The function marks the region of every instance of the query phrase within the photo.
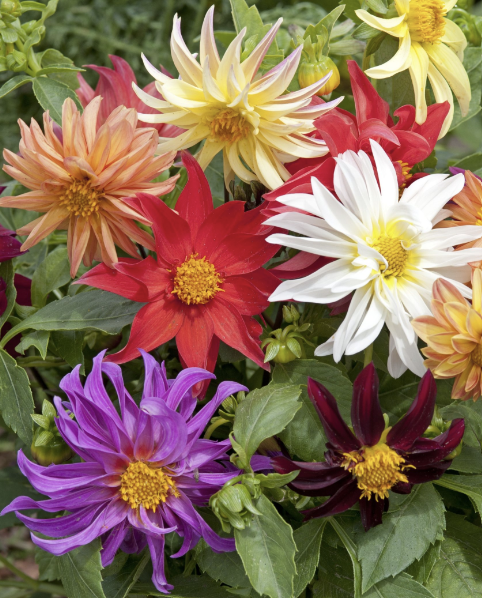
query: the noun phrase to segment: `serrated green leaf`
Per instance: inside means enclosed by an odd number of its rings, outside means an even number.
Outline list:
[[[261,512],[262,516],[254,515],[250,526],[242,530],[235,530],[236,547],[253,588],[260,594],[264,594],[272,598],[289,598],[293,596],[294,585],[293,585],[296,568],[294,560],[296,549],[291,526],[286,523],[269,500],[262,494],[254,503],[256,508]]]
[[[115,574],[105,578],[102,583],[102,587],[107,598],[125,598],[128,594],[139,578],[142,572],[150,559],[150,553],[147,549],[139,554],[133,554],[129,555],[121,570]]]
[[[407,568],[406,573],[413,577],[415,580],[424,585],[430,576],[435,563],[440,559],[441,541],[437,541],[433,546],[432,544],[420,560],[418,560],[413,563]]]
[[[470,498],[479,514],[482,515],[482,475],[455,475],[445,474],[441,479],[436,481],[436,484],[457,492],[460,492],[466,495]]]
[[[70,266],[67,249],[66,247],[60,246],[53,251],[49,253],[45,259],[36,270],[32,279],[32,286],[31,290],[32,304],[37,307],[42,307],[46,304],[46,299],[49,293],[69,283],[71,279],[70,272]]]
[[[232,598],[232,594],[228,592],[226,588],[220,586],[214,581],[206,576],[196,576],[192,575],[187,577],[177,576],[168,581],[175,587],[168,595],[172,598]],[[140,582],[133,587],[131,594],[140,594],[152,596],[166,596],[166,594],[157,590],[151,582]]]
[[[4,508],[19,496],[27,496],[37,500],[41,500],[42,496],[34,490],[26,477],[19,471],[18,467],[6,467],[0,470],[0,511]],[[13,512],[0,517],[0,529],[11,527],[21,523]]]
[[[49,48],[41,54],[40,62],[43,69],[47,68],[53,65],[73,65],[73,61],[69,58],[65,56],[60,52],[52,48]],[[73,90],[79,89],[80,84],[78,80],[76,72],[65,71],[63,72],[50,73],[47,77],[54,79],[63,83]]]
[[[131,323],[135,315],[144,304],[131,301],[113,293],[94,289],[89,291],[80,293],[72,297],[66,297],[48,304],[9,331],[2,340],[2,346],[15,335],[28,329],[57,331],[62,330],[86,330],[91,329],[100,330],[108,334],[118,334],[123,327]]]
[[[16,346],[16,351],[24,355],[26,350],[32,346],[36,348],[39,352],[42,358],[45,359],[47,351],[50,335],[50,331],[33,331],[22,338],[21,342]]]
[[[34,79],[33,84],[33,91],[39,103],[44,110],[48,110],[51,117],[57,124],[62,125],[62,108],[64,101],[68,98],[72,99],[81,112],[83,110],[78,97],[72,89],[65,84],[57,80],[42,76]]]
[[[106,598],[102,588],[102,579],[101,572],[102,568],[100,556],[101,543],[99,538],[89,544],[76,549],[58,557],[58,562],[60,577],[68,598]]]
[[[0,98],[2,98],[12,91],[33,80],[31,76],[25,74],[21,74],[13,77],[10,79],[0,87]]]
[[[464,402],[454,402],[440,410],[440,414],[444,419],[449,420],[461,417],[465,419],[465,431],[463,441],[465,445],[480,449],[482,441],[482,401],[474,402],[466,401]]]
[[[481,108],[482,88],[482,48],[476,47],[474,48],[467,48],[464,53],[464,59],[463,63],[468,74],[471,90],[471,99],[469,104],[468,113],[463,117],[458,103],[455,103],[453,119],[449,130],[452,131],[464,122],[469,120],[480,112]]]
[[[59,557],[56,556],[35,546],[35,560],[39,567],[39,580],[44,581],[54,581],[60,579],[59,561]]]
[[[83,345],[84,335],[84,331],[71,330],[73,331],[55,331],[51,332],[51,351],[53,346],[53,350],[61,357],[72,367],[74,367],[79,364],[81,365],[80,373],[84,375],[84,357],[82,349]]]
[[[34,405],[28,377],[24,369],[18,366],[13,358],[3,350],[0,350],[0,411],[5,422],[20,438],[25,444],[30,445],[32,438],[32,422],[31,415],[34,410]]]
[[[408,498],[402,504],[399,510],[384,515],[382,525],[373,528],[367,532],[360,533],[357,537],[358,555],[362,568],[363,579],[362,589],[364,593],[375,584],[390,576],[394,576],[401,572],[417,559],[421,558],[431,545],[435,543],[442,535],[445,527],[444,506],[440,497],[431,484],[427,483],[419,486],[415,486]]]
[[[460,454],[452,462],[449,469],[464,473],[475,474],[482,474],[482,451],[480,447],[472,447],[464,445]]]
[[[327,520],[325,519],[313,519],[294,531],[293,535],[297,550],[295,557],[295,561],[297,572],[294,581],[294,598],[298,597],[312,580],[314,576],[319,562],[320,554],[320,547],[324,530]]]
[[[250,586],[249,580],[246,574],[240,557],[237,552],[215,553],[206,543],[202,538],[196,547],[196,561],[202,570],[215,580],[223,583],[235,588]]]
[[[5,291],[7,300],[7,305],[5,311],[0,316],[0,329],[11,314],[15,304],[17,293],[14,283],[14,269],[12,260],[9,260],[0,264],[0,276],[5,282],[7,286]]]
[[[241,402],[236,411],[233,429],[235,439],[243,448],[249,461],[263,440],[281,432],[293,418],[296,412],[301,406],[297,401],[301,391],[297,386],[287,385],[270,385],[264,388],[253,391]]]

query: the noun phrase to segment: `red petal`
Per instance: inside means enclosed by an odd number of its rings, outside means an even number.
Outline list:
[[[188,223],[171,209],[166,206],[163,201],[152,195],[139,192],[136,196],[139,201],[145,215],[152,223],[152,228],[155,236],[157,257],[165,263],[169,264],[180,263],[184,262],[186,258],[193,253],[193,249],[191,237],[191,232]]]
[[[170,284],[171,280],[170,274],[164,268],[160,267],[152,257],[148,256],[146,259],[137,261],[136,259],[133,263],[120,262],[115,265],[115,270],[120,273],[130,277],[142,283],[147,288],[148,298],[142,301],[151,301],[166,291]]]
[[[348,60],[347,64],[350,76],[352,88],[356,109],[356,113],[358,125],[371,118],[375,118],[388,123],[389,107],[388,103],[381,98],[371,84],[366,76],[354,60]]]
[[[248,280],[263,294],[267,297],[276,289],[279,284],[279,279],[270,271],[263,268],[260,268],[254,271],[243,275],[243,278]]]
[[[230,201],[216,209],[208,216],[199,229],[194,244],[196,252],[202,257],[206,256],[208,259],[214,249],[215,250],[224,239],[228,235],[240,225],[244,214],[244,202],[238,201]]]
[[[358,489],[356,480],[350,479],[351,480],[336,491],[327,501],[320,506],[302,512],[305,521],[315,518],[322,517],[331,516],[345,511],[352,507],[359,499],[360,494],[360,490]]]
[[[226,344],[236,349],[264,369],[269,370],[269,365],[264,363],[264,354],[260,348],[259,341],[251,336],[243,318],[233,306],[219,298],[219,294],[209,303],[207,312],[211,318],[213,323],[215,335]]]
[[[226,301],[234,306],[241,315],[258,315],[268,307],[269,303],[265,295],[262,293],[246,278],[242,276],[231,276],[226,279],[223,285],[223,291],[222,298]]]
[[[403,450],[409,450],[415,440],[425,432],[431,421],[435,405],[437,389],[432,373],[428,370],[423,377],[419,385],[417,396],[406,415],[396,423],[390,431],[387,437],[387,444],[394,449]]]
[[[312,193],[311,177],[317,178],[322,184],[332,191],[334,190],[333,183],[333,178],[336,162],[330,155],[316,160],[316,162],[301,169],[294,175],[282,186],[262,196],[268,201],[274,201],[280,196],[292,193]]]
[[[211,192],[209,185],[204,173],[196,159],[188,151],[183,151],[181,155],[183,164],[187,170],[188,176],[188,180],[177,201],[175,208],[178,213],[189,225],[191,229],[192,238],[195,238],[201,226],[206,219],[214,210]]]
[[[89,271],[72,284],[82,284],[108,291],[127,298],[133,301],[144,302],[149,301],[149,291],[144,284],[116,270],[110,268],[104,264],[100,264]],[[139,264],[138,260],[131,258],[121,258],[120,263],[131,263]]]
[[[358,140],[358,148],[367,151],[371,154],[371,146],[369,140],[373,139],[380,143],[382,140],[398,146],[400,142],[398,137],[386,124],[379,120],[375,119],[369,119],[359,126],[360,134]]]
[[[258,269],[273,257],[280,247],[279,245],[273,245],[266,242],[265,236],[241,233],[239,234],[233,234],[226,238],[211,254],[208,258],[215,266],[217,270],[227,276],[233,276],[248,273]]]
[[[357,450],[361,447],[361,443],[354,435],[342,418],[335,399],[327,389],[322,384],[308,377],[308,394],[317,411],[329,441],[334,449],[346,452]]]
[[[397,123],[391,129],[397,131],[402,130],[411,130],[412,127],[415,121],[416,110],[414,106],[406,105],[401,107],[394,111],[394,115],[399,119]]]
[[[301,278],[309,275],[321,268],[325,265],[333,261],[334,259],[316,255],[301,251],[286,262],[269,270],[272,273],[281,279],[286,280],[291,280]]]
[[[174,337],[178,332],[184,320],[184,314],[177,301],[169,300],[152,302],[142,308],[134,318],[130,335],[127,345],[118,353],[106,356],[105,361],[121,364],[129,361],[141,355],[137,349],[142,349],[148,352],[168,341]]]
[[[408,164],[413,165],[427,158],[432,151],[429,144],[425,138],[411,131],[399,131],[397,134],[400,141],[400,147],[391,152],[391,156],[392,161],[399,160]]]
[[[206,307],[202,305],[194,306],[183,306],[184,316],[184,320],[176,336],[176,342],[179,353],[187,367],[197,367],[207,369],[207,359],[213,335],[214,329],[212,322],[206,313]]]
[[[355,124],[351,119],[340,113],[332,111],[318,118],[314,123],[322,139],[325,141],[332,156],[335,156],[348,150],[358,151],[357,144],[358,132]]]
[[[378,442],[385,427],[385,422],[378,398],[379,380],[373,363],[365,367],[355,380],[353,387],[353,394],[351,414],[351,419],[355,434],[363,445],[373,446]]]
[[[425,138],[429,144],[430,148],[430,151],[433,151],[445,119],[450,109],[450,104],[446,100],[445,102],[434,104],[428,107],[427,112],[427,119],[422,125],[414,124],[412,131],[417,133]]]

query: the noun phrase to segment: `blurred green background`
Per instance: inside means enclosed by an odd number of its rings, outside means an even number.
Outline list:
[[[140,55],[143,51],[154,64],[161,64],[175,74],[170,54],[169,41],[173,17],[176,12],[182,16],[182,29],[185,40],[194,53],[197,49],[197,39],[200,33],[203,18],[208,8],[213,4],[212,0],[87,0],[80,3],[75,0],[60,0],[57,12],[47,21],[47,34],[39,50],[51,47],[58,49],[78,66],[89,64],[111,66],[108,54],[118,54],[130,63],[142,86],[151,81],[142,64]],[[28,122],[32,116],[40,121],[42,112],[31,90],[31,85],[26,85],[0,100],[0,146],[18,151],[19,132],[17,122],[18,117]],[[265,22],[274,22],[279,16],[305,27],[310,22],[315,23],[338,4],[337,0],[315,0],[311,2],[301,2],[294,0],[259,0],[255,2],[248,0],[248,4],[256,4]],[[437,170],[446,169],[448,159],[453,161],[482,150],[482,117],[480,112],[476,117],[462,124],[439,144],[437,151],[439,162]],[[234,29],[231,18],[229,0],[216,0],[215,29]],[[96,84],[97,74],[87,71],[83,75],[92,86]],[[0,73],[0,84],[10,77],[13,73]],[[338,90],[343,93],[350,93],[347,82]],[[0,180],[8,180],[7,176],[1,172]],[[343,105],[349,109],[351,105],[349,99]],[[475,12],[479,12],[480,3],[475,8]]]

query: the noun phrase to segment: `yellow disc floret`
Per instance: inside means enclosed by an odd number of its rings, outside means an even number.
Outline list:
[[[91,187],[90,181],[86,180],[73,180],[60,197],[60,205],[64,205],[71,215],[86,217],[96,212],[100,209],[100,202],[103,194]]]
[[[412,41],[434,43],[444,36],[445,32],[445,23],[444,18],[447,12],[444,2],[441,0],[410,0],[408,17],[407,21]]]
[[[382,272],[385,277],[393,276],[398,277],[403,275],[408,259],[408,252],[404,247],[400,238],[396,238],[385,235],[381,235],[375,239],[371,246],[383,256],[387,260],[388,265]]]
[[[149,463],[138,461],[129,464],[126,471],[121,477],[121,483],[120,492],[123,500],[129,503],[131,509],[136,509],[142,506],[147,510],[152,509],[154,513],[157,507],[161,502],[164,503],[169,495],[179,497],[180,495],[172,478],[161,469],[152,467]]]
[[[212,137],[219,141],[230,143],[234,143],[247,137],[250,132],[250,126],[242,114],[234,110],[228,108],[218,112],[210,122],[209,125]]]
[[[364,498],[371,499],[373,493],[375,500],[388,498],[388,490],[399,482],[408,482],[406,475],[402,472],[409,467],[414,467],[410,465],[404,465],[405,459],[383,442],[371,447],[365,445],[361,450],[342,454],[346,458],[341,465],[346,469],[352,472],[353,476],[357,478],[358,487],[362,492],[359,498]]]
[[[478,344],[475,349],[471,352],[471,358],[473,363],[477,366],[482,368],[482,344]]]
[[[174,278],[174,287],[172,293],[176,295],[182,302],[188,305],[208,303],[219,291],[224,292],[219,286],[223,281],[222,277],[217,272],[215,266],[204,257],[199,259],[196,252],[184,261],[177,269]]]

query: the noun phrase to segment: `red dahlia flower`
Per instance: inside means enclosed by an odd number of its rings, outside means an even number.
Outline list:
[[[145,217],[151,221],[156,243],[157,261],[150,257],[143,260],[125,259],[116,264],[114,271],[101,264],[84,275],[78,282],[109,291],[139,302],[147,302],[134,319],[129,340],[125,348],[106,359],[115,363],[124,363],[138,356],[139,348],[150,351],[175,337],[181,361],[188,367],[198,366],[213,371],[218,353],[220,340],[241,352],[261,367],[268,369],[258,340],[262,330],[261,326],[253,317],[269,307],[268,297],[279,284],[278,279],[261,266],[278,251],[279,246],[270,246],[265,240],[273,228],[263,226],[264,217],[258,209],[244,212],[244,201],[231,201],[214,210],[209,185],[199,165],[193,157],[184,151],[183,162],[187,169],[189,179],[176,204],[176,211],[171,210],[159,199],[147,194],[138,194],[136,208],[144,211]]]
[[[94,97],[102,96],[103,100],[98,117],[99,121],[99,126],[103,124],[112,111],[119,106],[124,106],[128,108],[135,108],[137,112],[158,114],[158,111],[146,106],[133,91],[133,83],[138,84],[135,75],[128,62],[116,55],[108,55],[115,69],[94,65],[85,65],[99,74],[99,80],[94,91],[79,72],[77,76],[81,87],[76,92],[83,107],[87,106]],[[137,127],[156,128],[161,138],[171,138],[176,137],[184,131],[175,126],[168,124],[149,124],[138,121]],[[144,88],[145,92],[158,99],[163,99],[152,82]]]
[[[355,61],[348,61],[348,68],[350,75],[356,110],[356,116],[344,110],[336,108],[319,117],[314,123],[317,130],[316,136],[323,139],[329,148],[331,155],[315,159],[300,159],[286,166],[293,175],[284,185],[264,196],[271,201],[289,193],[312,193],[311,184],[311,177],[315,177],[331,190],[334,190],[333,179],[335,164],[334,157],[348,150],[358,151],[363,150],[373,159],[369,139],[375,139],[391,158],[397,173],[398,181],[400,187],[406,184],[412,176],[410,172],[414,165],[426,159],[434,149],[445,119],[450,107],[448,102],[434,104],[428,108],[428,115],[424,124],[420,125],[415,122],[415,107],[410,105],[402,106],[393,113],[399,120],[395,125],[390,115],[388,103],[381,98]]]
[[[389,490],[403,494],[410,493],[413,485],[439,479],[451,463],[449,455],[460,444],[464,431],[464,419],[454,419],[448,431],[432,439],[421,437],[432,420],[436,395],[436,385],[430,370],[425,374],[420,383],[417,396],[406,415],[392,427],[385,427],[385,422],[378,398],[378,378],[374,367],[371,363],[360,374],[354,382],[351,416],[353,431],[349,428],[340,415],[335,399],[324,386],[308,377],[308,393],[318,413],[328,439],[325,462],[317,463],[296,462],[282,456],[272,459],[274,470],[283,474],[299,470],[297,478],[289,486],[303,496],[329,496],[328,500],[321,505],[303,512],[306,520],[341,513],[359,502],[363,525],[366,531],[382,522],[382,513],[388,509]]]

